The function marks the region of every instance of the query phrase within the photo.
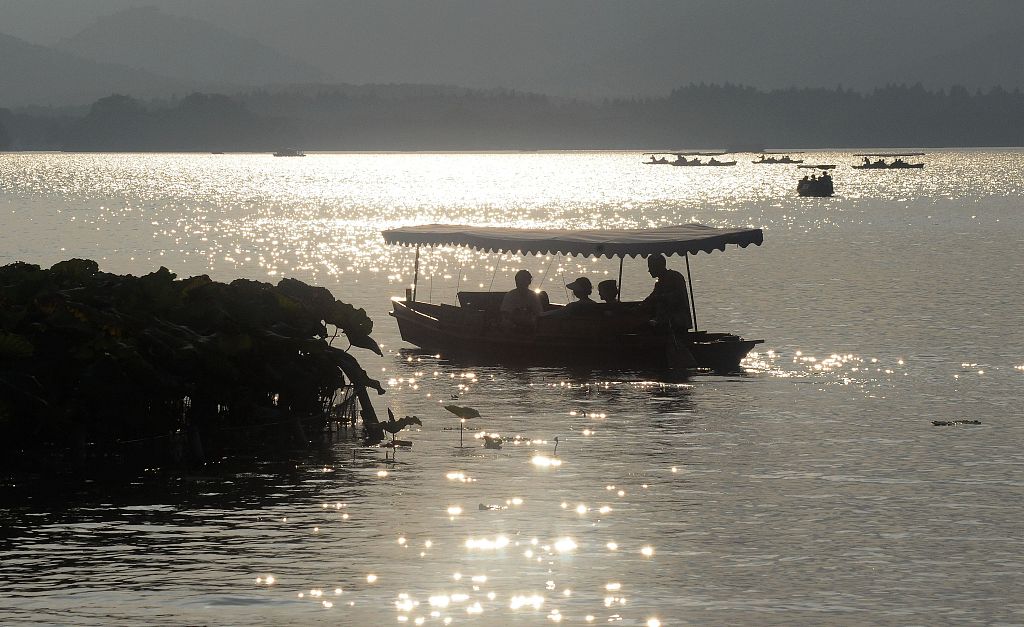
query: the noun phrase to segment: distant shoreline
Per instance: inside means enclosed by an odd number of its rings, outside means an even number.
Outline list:
[[[972,93],[960,86],[931,92],[919,86],[887,86],[867,94],[841,89],[794,89],[767,91],[732,85],[689,85],[661,98],[585,102],[512,91],[432,90],[420,86],[353,92],[337,88],[323,91],[257,91],[232,95],[194,93],[174,101],[147,101],[116,94],[98,100],[83,113],[0,109],[0,149],[24,151],[37,150],[146,152],[272,152],[288,146],[307,151],[440,152],[577,150],[659,150],[745,148],[784,146],[792,150],[864,148],[1009,147],[1024,146],[1024,92],[997,87]]]

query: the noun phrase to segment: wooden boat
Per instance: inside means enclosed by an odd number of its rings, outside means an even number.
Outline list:
[[[810,178],[806,176],[797,183],[797,192],[799,196],[806,197],[831,197],[834,193],[834,186],[832,177],[828,174],[828,170],[833,170],[836,166],[833,164],[819,164],[817,165],[797,166],[801,168],[813,168],[822,170],[821,175],[814,178]]]
[[[769,154],[761,154],[757,160],[753,160],[752,163],[757,164],[802,164],[804,160],[794,160],[788,155],[784,155],[779,157]]]
[[[692,161],[680,160],[669,162],[670,165],[677,166],[701,167],[730,166],[735,166],[738,161],[718,161],[713,158],[706,162],[702,162],[698,158],[694,158]]]
[[[799,196],[806,197],[831,197],[834,193],[834,186],[831,177],[823,177],[815,179],[804,179],[799,181],[797,187],[797,192]]]
[[[689,276],[689,255],[726,249],[731,243],[742,247],[763,242],[761,229],[724,229],[695,224],[649,229],[586,230],[547,230],[436,224],[404,227],[382,232],[386,243],[417,247],[414,287],[406,292],[406,299],[392,298],[393,311],[402,339],[424,350],[452,360],[522,366],[551,365],[626,368],[682,368],[728,373],[740,370],[740,362],[761,340],[747,340],[730,333],[713,333],[696,329],[696,310],[692,307],[693,332],[653,327],[637,303],[600,304],[590,315],[540,316],[535,329],[528,332],[510,332],[501,325],[500,306],[506,292],[459,292],[457,305],[419,302],[416,297],[420,246],[464,246],[481,251],[618,257],[620,261],[619,288],[624,257],[683,254]],[[548,305],[547,310],[557,310],[561,305]],[[692,286],[690,282],[690,302],[693,307]]]
[[[921,156],[926,153],[865,153],[853,155],[863,158],[863,163],[850,166],[855,169],[919,169],[924,167],[924,163],[910,163],[903,160],[903,157]],[[893,162],[886,162],[885,158],[894,158]],[[871,161],[870,157],[878,157],[877,161]]]

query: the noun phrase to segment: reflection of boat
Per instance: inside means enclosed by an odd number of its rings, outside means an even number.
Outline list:
[[[278,157],[302,157],[306,156],[304,152],[300,150],[288,148],[279,150],[273,153],[273,156]]]
[[[903,160],[903,157],[918,156],[924,155],[926,153],[868,153],[854,155],[862,158],[862,163],[850,166],[855,169],[919,169],[924,167],[924,163],[909,163]],[[893,162],[886,162],[885,158],[894,158]],[[878,156],[878,160],[873,161],[869,158]]]
[[[803,160],[794,160],[788,155],[783,155],[782,157],[778,157],[771,155],[761,154],[757,160],[753,160],[752,163],[757,164],[799,164],[803,163]]]
[[[821,175],[814,177],[814,175],[804,177],[798,182],[797,189],[798,195],[805,197],[831,197],[834,193],[833,178],[828,174],[827,170],[834,169],[836,165],[817,165],[815,166],[800,166],[802,167],[822,169]]]
[[[592,315],[540,317],[534,331],[515,333],[502,328],[499,309],[505,292],[459,292],[459,305],[423,303],[416,300],[417,269],[413,289],[407,291],[405,299],[392,299],[393,311],[403,340],[443,357],[480,362],[526,365],[572,365],[616,367],[694,367],[722,372],[737,372],[741,360],[760,340],[745,340],[733,334],[698,331],[680,332],[652,327],[647,321],[650,315],[640,312],[637,303],[599,304]],[[725,249],[729,243],[743,247],[762,244],[763,236],[761,229],[724,229],[695,224],[650,229],[584,230],[540,230],[452,225],[423,225],[384,231],[385,242],[416,247],[416,269],[419,265],[419,246],[456,245],[483,251],[618,257],[620,261],[620,289],[622,263],[625,256],[660,254],[685,254],[689,273],[689,254]],[[547,305],[547,310],[558,310],[561,305]]]

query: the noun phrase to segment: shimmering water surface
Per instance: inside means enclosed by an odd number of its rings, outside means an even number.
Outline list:
[[[112,624],[539,624],[903,624],[1024,623],[1024,464],[1021,387],[1024,382],[1024,150],[930,151],[924,171],[858,171],[851,152],[805,153],[808,161],[840,164],[833,199],[800,199],[793,191],[804,171],[788,165],[753,165],[745,154],[733,169],[641,166],[639,153],[313,154],[301,160],[254,154],[0,154],[0,264],[20,260],[46,265],[72,257],[96,258],[107,272],[143,274],[163,265],[183,277],[206,272],[216,279],[301,277],[368,311],[386,356],[358,355],[388,386],[376,407],[424,418],[395,462],[353,440],[294,455],[297,463],[249,463],[160,492],[139,484],[81,486],[71,494],[41,486],[5,489],[19,499],[0,510],[0,622]],[[743,375],[671,381],[655,373],[461,367],[408,351],[387,311],[412,280],[412,250],[383,246],[381,228],[434,221],[497,225],[572,227],[650,226],[689,222],[764,228],[765,245],[691,258],[699,326],[766,340]],[[509,289],[514,270],[527,266],[555,301],[564,300],[563,284],[584,272],[596,280],[618,275],[617,261],[558,257],[520,257],[444,249],[422,254],[419,293],[424,300],[453,302],[456,289]],[[651,287],[642,260],[626,260],[624,297],[641,298]],[[459,445],[458,421],[440,407],[453,397],[481,412]],[[480,429],[523,438],[497,451],[480,448]],[[931,420],[981,420],[979,426],[935,427]]]

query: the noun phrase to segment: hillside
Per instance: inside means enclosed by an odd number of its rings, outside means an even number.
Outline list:
[[[165,76],[217,85],[253,86],[278,83],[315,82],[324,79],[323,74],[308,64],[290,58],[278,51],[253,39],[241,37],[202,20],[169,15],[154,7],[127,10],[98,18],[94,24],[55,45],[58,49],[101,62],[127,65]]]
[[[142,97],[155,97],[195,89],[195,83],[158,76],[150,72],[81,58],[69,53],[29,43],[0,32],[0,107],[15,107],[36,104],[56,105],[85,104],[112,93],[129,93]]]

